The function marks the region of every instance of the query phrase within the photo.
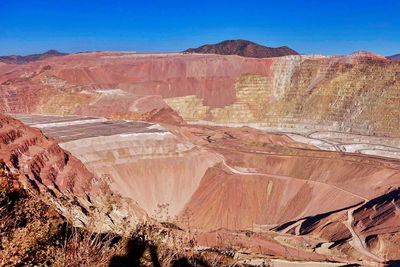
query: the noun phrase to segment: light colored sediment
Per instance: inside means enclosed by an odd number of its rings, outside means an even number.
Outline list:
[[[183,142],[159,125],[145,122],[111,121],[104,119],[88,118],[76,116],[67,117],[31,115],[14,115],[21,120],[41,129],[46,134],[51,136],[57,140],[62,148],[66,149],[83,162],[88,169],[99,177],[103,177],[110,182],[111,189],[125,197],[132,199],[150,215],[156,215],[166,219],[167,216],[173,217],[183,210],[184,206],[198,186],[207,169],[220,161],[216,156],[187,142]],[[165,204],[169,205],[160,214],[158,206]]]

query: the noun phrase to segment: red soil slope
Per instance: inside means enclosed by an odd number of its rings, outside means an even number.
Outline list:
[[[50,137],[44,136],[39,129],[26,126],[19,121],[7,116],[0,114],[0,158],[19,178],[18,182],[23,184],[25,188],[31,188],[46,197],[47,201],[56,207],[57,211],[78,226],[87,225],[97,220],[103,223],[94,226],[94,230],[103,231],[112,229],[117,232],[122,230],[126,222],[135,220],[144,216],[143,211],[132,202],[127,202],[119,196],[117,192],[111,192],[108,184],[91,173],[79,160],[63,149]],[[125,219],[120,215],[125,213]]]
[[[81,162],[74,157],[69,152],[62,150],[52,138],[44,136],[39,129],[29,127],[24,125],[19,121],[7,116],[0,114],[0,157],[4,160],[6,164],[11,165],[16,169],[25,172],[29,177],[29,181],[35,184],[40,188],[45,186],[53,188],[62,192],[69,190],[77,194],[81,194],[86,191],[89,191],[91,187],[93,176],[84,166]]]
[[[400,168],[386,159],[380,158],[371,158],[361,155],[318,151],[309,146],[299,144],[284,136],[266,134],[259,131],[247,128],[227,128],[206,126],[186,126],[178,128],[170,129],[174,133],[208,149],[218,155],[223,162],[208,170],[186,207],[194,213],[192,225],[196,227],[206,229],[216,229],[222,227],[234,230],[254,227],[256,225],[272,225],[286,222],[308,216],[312,216],[350,206],[371,199],[387,192],[400,185]]]
[[[115,119],[129,119],[167,122],[180,126],[166,126],[175,135],[204,149],[210,157],[190,159],[189,167],[199,165],[196,160],[214,159],[201,175],[183,198],[178,199],[178,194],[169,194],[171,203],[186,201],[175,206],[173,213],[182,216],[191,214],[191,226],[200,231],[212,231],[223,227],[231,231],[264,229],[283,224],[282,233],[293,235],[307,235],[328,243],[351,238],[364,242],[373,253],[393,257],[396,246],[382,245],[397,242],[398,209],[397,196],[374,203],[374,199],[384,196],[400,186],[400,169],[398,160],[347,153],[318,151],[315,147],[300,144],[283,135],[268,134],[247,128],[236,128],[183,125],[182,119],[165,105],[162,98],[191,97],[177,100],[177,111],[182,115],[181,107],[196,111],[192,118],[228,122],[235,121],[252,122],[267,121],[301,128],[314,126],[343,127],[349,131],[365,130],[390,135],[398,134],[397,86],[398,64],[375,55],[362,52],[343,57],[299,56],[271,59],[258,59],[235,56],[164,54],[142,54],[107,52],[98,52],[52,58],[19,66],[11,64],[0,64],[0,111],[51,114],[75,114],[103,116]],[[36,137],[40,132],[23,126],[7,117],[1,117],[6,122],[2,134],[1,155],[16,168],[22,168],[32,180],[44,186],[79,192],[90,190],[90,173],[51,140]],[[93,145],[83,140],[89,152],[101,147],[102,151],[89,159],[97,169],[106,168],[106,159],[118,163],[119,157],[126,157],[126,163],[116,171],[121,181],[141,183],[150,171],[152,179],[145,180],[141,202],[148,205],[146,190],[159,193],[168,186],[160,186],[165,171],[171,174],[168,179],[174,180],[174,172],[190,179],[193,172],[187,171],[187,177],[173,154],[167,161],[153,160],[153,154],[146,155],[146,165],[132,164],[131,159],[137,155],[126,154],[130,147],[108,149],[100,143]],[[140,179],[129,179],[144,166]],[[365,206],[349,214],[349,210],[365,202]],[[110,143],[117,145],[118,135],[108,139]],[[354,244],[363,254],[367,258],[363,246]],[[157,202],[153,201],[146,209],[153,209]],[[349,257],[358,258],[352,249]],[[178,182],[171,191],[180,190]],[[164,169],[159,167],[162,161],[167,164]],[[126,187],[128,197],[131,189]],[[346,226],[347,220],[353,228]],[[359,235],[358,240],[352,231]]]
[[[255,73],[269,75],[268,66],[272,61],[229,56],[224,57],[209,55],[205,56],[197,55],[184,55],[178,54],[174,55],[152,54],[147,55],[111,52],[101,52],[97,53],[85,53],[53,58],[16,67],[11,64],[8,68],[0,69],[0,91],[4,97],[1,104],[3,111],[22,112],[40,110],[39,106],[55,94],[66,97],[73,92],[85,90],[118,88],[135,95],[160,95],[165,98],[189,95],[195,95],[205,99],[205,104],[215,107],[222,107],[233,103],[236,98],[234,84],[237,77],[245,73]],[[82,94],[74,97],[89,100],[90,96]],[[22,97],[31,101],[22,101]]]
[[[397,105],[399,63],[367,52],[359,52],[344,56],[300,55],[272,58],[246,58],[234,55],[215,55],[171,53],[147,54],[112,52],[94,52],[55,57],[22,65],[8,64],[0,64],[0,112],[23,113],[57,114],[62,115],[91,113],[94,109],[103,115],[122,103],[114,112],[147,112],[156,103],[143,101],[141,105],[136,105],[134,98],[159,95],[186,120],[208,120],[221,123],[242,122],[260,122],[267,126],[296,129],[305,127],[370,134],[398,135],[399,124],[396,115],[398,111],[389,107]],[[112,105],[102,111],[102,103],[106,102]],[[131,99],[134,103],[121,100],[124,98]],[[380,114],[388,114],[388,119]],[[377,97],[383,93],[385,97]]]

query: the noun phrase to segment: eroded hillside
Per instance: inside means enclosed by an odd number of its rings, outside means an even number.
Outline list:
[[[16,115],[19,119],[42,130],[45,134],[53,137],[66,149],[83,162],[85,166],[97,176],[106,178],[111,190],[134,203],[149,216],[173,223],[186,230],[195,231],[199,245],[210,246],[235,244],[242,248],[234,239],[235,234],[245,231],[257,234],[254,238],[246,238],[248,253],[265,253],[287,258],[285,247],[292,246],[285,235],[308,236],[308,233],[286,231],[270,232],[273,227],[351,208],[381,196],[400,186],[400,169],[397,161],[377,157],[373,158],[365,155],[320,151],[316,147],[295,142],[285,135],[269,134],[250,128],[236,128],[209,126],[161,125],[141,122],[111,121],[96,117],[68,116]],[[367,254],[361,253],[349,243],[352,236],[345,231],[339,247],[323,250],[317,249],[320,243],[336,242],[337,236],[331,237],[310,235],[310,244],[316,251],[297,245],[298,255],[292,259],[307,260],[326,260],[345,261],[347,256],[354,260],[375,261]],[[209,235],[216,231],[225,236],[218,244],[210,241]],[[389,251],[393,249],[390,242],[382,241],[381,246],[387,248],[380,253],[395,258]]]
[[[19,181],[23,186],[43,195],[54,205],[59,213],[73,221],[76,226],[86,226],[94,219],[104,221],[96,226],[97,231],[113,230],[118,232],[122,229],[124,220],[135,222],[145,214],[133,203],[127,202],[110,191],[109,186],[102,178],[94,175],[75,157],[63,149],[50,137],[44,136],[39,129],[29,127],[10,117],[0,114],[0,158],[10,170],[19,173]]]
[[[306,261],[333,261],[345,263],[370,264],[399,259],[395,252],[398,232],[397,190],[400,186],[399,95],[400,64],[364,51],[344,56],[300,55],[261,59],[232,56],[170,53],[149,54],[106,52],[95,52],[51,58],[22,65],[0,63],[0,111],[8,113],[31,127],[7,116],[1,116],[1,155],[8,167],[22,174],[22,183],[28,183],[46,194],[62,215],[73,211],[77,226],[87,225],[90,220],[98,221],[99,231],[121,231],[121,226],[132,225],[151,217],[193,236],[198,249],[219,247],[232,248],[238,263],[247,260],[270,261],[272,257]],[[68,209],[60,199],[76,200]]]
[[[161,95],[165,102],[175,110],[186,120],[203,120],[221,123],[252,123],[259,127],[272,127],[301,132],[302,129],[340,131],[372,135],[399,136],[400,123],[398,119],[400,64],[367,52],[359,52],[346,56],[298,55],[266,59],[245,58],[237,56],[182,54],[147,54],[103,52],[63,56],[59,58],[52,58],[23,65],[4,64],[0,66],[0,89],[3,96],[0,111],[17,113],[26,112],[67,115],[75,114],[105,116],[118,112],[148,112],[154,109],[161,109],[165,104],[162,100],[147,96]]]

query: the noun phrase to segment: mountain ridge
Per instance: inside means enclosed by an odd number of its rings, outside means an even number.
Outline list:
[[[14,55],[4,56],[0,56],[0,62],[12,63],[13,64],[24,64],[29,63],[35,61],[42,60],[47,58],[61,56],[68,55],[68,53],[63,53],[53,49],[52,49],[40,54],[32,54],[25,56]]]
[[[226,40],[216,44],[208,44],[201,46],[197,48],[189,48],[183,52],[194,53],[216,54],[227,55],[237,55],[247,57],[264,58],[285,56],[288,55],[298,55],[299,53],[292,49],[286,46],[276,47],[278,48],[267,47],[250,41],[238,39],[236,40]]]
[[[391,55],[393,56],[389,56],[386,58],[396,61],[400,61],[400,52],[399,54]]]

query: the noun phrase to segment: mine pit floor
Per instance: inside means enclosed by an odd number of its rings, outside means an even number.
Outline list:
[[[9,114],[13,117],[23,122],[24,124],[41,129],[44,134],[53,137],[58,143],[62,143],[82,139],[103,136],[107,136],[127,134],[154,133],[163,133],[168,132],[160,126],[156,124],[146,122],[120,121],[108,120],[104,118],[98,117],[74,116],[63,116],[41,115]]]

